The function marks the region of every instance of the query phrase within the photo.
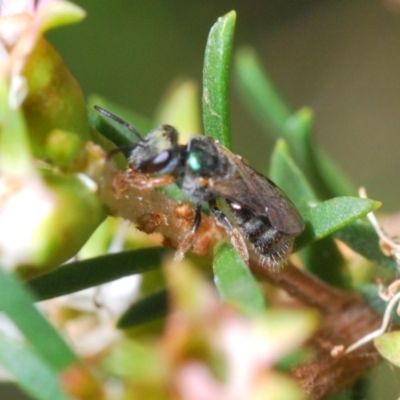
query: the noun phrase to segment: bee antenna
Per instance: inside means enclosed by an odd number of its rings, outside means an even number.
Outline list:
[[[135,127],[116,115],[105,109],[99,106],[95,105],[94,104],[94,109],[102,115],[115,121],[128,129],[140,139],[140,140],[144,140],[143,136],[140,133]]]

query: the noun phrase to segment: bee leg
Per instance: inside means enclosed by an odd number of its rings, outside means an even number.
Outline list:
[[[195,212],[194,221],[192,227],[187,235],[184,240],[180,244],[176,253],[175,254],[174,258],[174,262],[178,262],[182,261],[184,254],[188,251],[191,246],[194,234],[195,234],[199,227],[201,223],[201,216],[202,218],[201,212],[202,204],[200,203],[196,205]]]
[[[210,209],[212,214],[216,220],[226,231],[230,237],[231,242],[236,251],[238,251],[240,255],[245,262],[248,262],[249,256],[247,246],[243,236],[237,228],[233,226],[231,222],[225,214],[218,208],[215,200],[213,199],[208,202]]]
[[[193,225],[191,229],[191,235],[195,234],[199,227],[200,227],[202,214],[201,213],[202,205],[201,203],[196,205],[195,214]]]

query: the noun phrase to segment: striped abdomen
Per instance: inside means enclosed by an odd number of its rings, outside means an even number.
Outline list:
[[[234,202],[227,201],[232,214],[243,235],[259,254],[264,262],[275,268],[283,263],[291,253],[293,245],[294,237],[283,232],[279,231],[272,226],[270,221],[267,216],[254,214],[248,209]]]

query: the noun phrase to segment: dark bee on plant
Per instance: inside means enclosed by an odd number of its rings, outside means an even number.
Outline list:
[[[259,256],[263,264],[272,267],[278,267],[287,259],[292,250],[295,237],[304,230],[304,224],[296,208],[284,193],[271,181],[254,170],[244,162],[240,156],[234,154],[210,137],[193,136],[185,146],[178,143],[178,132],[171,125],[161,125],[143,138],[134,127],[108,111],[96,106],[96,110],[103,115],[116,121],[129,129],[139,138],[138,142],[126,148],[118,148],[109,154],[129,149],[128,163],[130,169],[136,173],[146,175],[155,186],[176,180],[186,198],[195,205],[195,216],[190,235],[195,233],[201,223],[201,208],[203,203],[208,203],[210,211],[219,224],[223,226],[231,238],[232,243],[246,261],[248,260],[247,241]]]

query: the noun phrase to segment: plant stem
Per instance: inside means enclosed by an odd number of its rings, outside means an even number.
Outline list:
[[[296,366],[292,373],[312,400],[321,399],[357,381],[367,370],[378,362],[379,355],[371,343],[350,354],[335,358],[331,356],[331,350],[338,345],[348,346],[363,336],[378,328],[381,323],[382,316],[372,309],[358,294],[342,291],[328,285],[314,276],[290,265],[276,271],[262,266],[256,258],[252,257],[250,261],[250,269],[260,279],[269,281],[287,292],[305,305],[319,309],[322,315],[320,328],[307,344],[314,350],[313,356],[303,364]],[[112,214],[128,219],[140,226],[143,215],[150,216],[158,215],[157,223],[151,231],[161,233],[164,238],[164,243],[177,248],[185,237],[193,222],[193,211],[189,205],[179,204],[153,189],[139,189],[129,183],[129,176],[117,170],[107,162],[105,167],[96,179],[99,185],[101,198]],[[200,228],[193,238],[192,251],[199,255],[210,256],[213,247],[224,235],[212,218],[204,216]]]
[[[306,362],[293,368],[292,374],[312,400],[322,399],[356,382],[366,371],[378,362],[379,356],[372,343],[367,344],[358,350],[340,357],[333,357],[330,353],[334,346],[341,345],[348,346],[363,336],[378,328],[381,324],[382,316],[372,309],[368,305],[358,294],[341,291],[330,286],[311,275],[289,264],[283,270],[273,270],[262,267],[256,259],[252,258],[250,262],[251,270],[260,278],[268,281],[278,286],[305,305],[318,309],[322,315],[320,328],[307,344],[313,349],[313,355]]]

